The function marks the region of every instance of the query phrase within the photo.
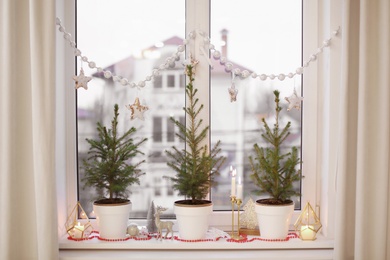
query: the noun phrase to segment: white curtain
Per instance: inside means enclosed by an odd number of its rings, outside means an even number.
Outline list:
[[[57,222],[54,161],[55,157],[55,127],[54,123],[55,77],[55,2],[48,0],[0,0],[0,120],[1,124],[0,133],[0,259],[20,260],[29,259],[49,260],[58,259]]]
[[[390,182],[389,173],[390,149],[390,0],[347,0],[343,2],[342,51],[342,93],[340,97],[339,138],[339,147],[338,151],[335,241],[335,258],[340,260],[355,259],[366,260],[370,259],[381,260],[390,259]]]

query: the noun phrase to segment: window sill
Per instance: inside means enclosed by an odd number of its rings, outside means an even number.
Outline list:
[[[315,241],[302,241],[299,239],[293,239],[283,242],[276,242],[256,241],[245,243],[241,243],[227,242],[223,239],[213,242],[202,242],[194,243],[166,240],[161,241],[154,239],[146,241],[140,241],[130,240],[118,242],[108,242],[95,239],[80,242],[68,240],[65,236],[61,239],[59,244],[61,260],[118,259],[122,260],[127,259],[184,259],[188,260],[193,259],[259,259],[260,256],[264,259],[333,259],[333,248],[334,244],[333,240],[324,237],[320,234]]]

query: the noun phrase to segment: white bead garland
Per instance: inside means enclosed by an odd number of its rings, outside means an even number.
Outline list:
[[[177,51],[167,58],[164,63],[158,66],[158,69],[153,69],[150,75],[146,76],[145,80],[142,80],[137,83],[131,82],[126,78],[117,75],[113,75],[112,71],[102,69],[101,67],[97,67],[95,62],[89,61],[87,56],[82,56],[82,52],[76,47],[76,43],[72,41],[72,37],[70,33],[66,32],[65,28],[61,25],[61,21],[57,16],[56,21],[58,29],[63,35],[64,39],[68,41],[70,45],[74,50],[74,55],[81,57],[81,61],[88,63],[89,67],[103,73],[104,77],[108,79],[112,77],[114,82],[119,82],[124,86],[137,87],[142,88],[146,86],[146,81],[150,81],[155,77],[160,75],[160,71],[175,67],[176,66],[175,62],[180,60],[181,53],[185,51],[185,46],[189,44],[190,40],[194,40],[198,34],[203,37],[201,49],[203,51],[207,51],[207,49],[212,52],[211,56],[216,60],[219,60],[219,63],[225,67],[225,72],[229,73],[233,72],[234,75],[242,78],[246,78],[250,76],[255,79],[258,78],[263,81],[267,80],[268,78],[272,80],[276,79],[283,81],[287,77],[291,79],[296,75],[300,75],[303,74],[305,68],[309,66],[311,62],[315,62],[319,54],[323,53],[323,49],[330,46],[332,38],[338,35],[340,31],[340,27],[333,31],[331,37],[323,41],[322,46],[317,49],[315,53],[310,56],[308,60],[304,62],[302,67],[297,68],[294,73],[290,72],[286,74],[280,73],[276,74],[259,74],[254,72],[250,73],[247,69],[243,71],[239,68],[234,68],[232,63],[228,61],[226,57],[221,56],[221,52],[215,49],[214,45],[210,43],[210,40],[204,32],[200,31],[191,31],[188,35],[188,40],[187,38],[183,40],[182,45],[177,46]],[[207,57],[205,57],[211,68],[211,64]],[[203,56],[207,56],[207,54]]]

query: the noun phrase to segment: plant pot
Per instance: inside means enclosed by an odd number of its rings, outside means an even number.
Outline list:
[[[294,202],[292,201],[288,204],[279,205],[275,205],[265,204],[266,198],[265,200],[261,199],[256,201],[255,210],[258,219],[260,234],[261,237],[267,239],[284,239],[287,237],[289,228],[290,221],[294,210]]]
[[[97,217],[97,222],[99,229],[100,237],[110,239],[117,239],[126,237],[127,227],[131,206],[131,201],[122,203],[114,204],[99,204],[95,202],[93,206],[94,211]]]
[[[208,230],[210,217],[213,211],[212,201],[203,201],[206,203],[197,205],[192,205],[186,204],[187,201],[183,200],[181,201],[176,201],[174,205],[174,212],[176,215],[179,231],[179,237],[182,239],[189,240],[204,239]]]

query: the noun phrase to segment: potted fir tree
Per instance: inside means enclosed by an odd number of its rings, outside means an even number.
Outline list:
[[[108,129],[99,122],[97,124],[98,140],[86,139],[90,146],[88,153],[89,157],[83,161],[83,167],[85,171],[85,175],[83,179],[85,186],[94,187],[102,197],[95,201],[93,206],[98,222],[100,236],[106,238],[125,238],[131,203],[128,198],[129,192],[128,187],[135,183],[139,184],[139,177],[144,173],[137,167],[145,161],[143,160],[135,163],[131,161],[138,155],[143,153],[139,150],[139,146],[147,140],[146,137],[136,143],[131,137],[136,131],[136,128],[132,127],[122,135],[120,136],[118,132],[118,105],[114,104],[114,116],[111,125],[111,129]]]
[[[261,237],[272,239],[286,238],[288,232],[289,224],[294,208],[294,203],[291,199],[292,196],[299,195],[299,191],[295,189],[293,184],[301,180],[301,171],[295,168],[300,162],[297,148],[293,146],[290,152],[283,152],[282,144],[290,134],[289,129],[292,123],[288,122],[283,129],[279,129],[279,114],[282,109],[279,104],[279,91],[274,90],[275,102],[275,123],[272,130],[263,117],[262,121],[266,132],[261,135],[264,140],[270,144],[265,148],[261,147],[257,144],[254,144],[255,157],[249,156],[249,159],[252,171],[251,177],[258,189],[255,193],[261,194],[267,193],[271,198],[257,200],[255,207],[258,218],[259,226]]]
[[[203,239],[208,229],[209,217],[213,210],[211,200],[205,200],[210,188],[213,184],[213,177],[219,174],[219,170],[226,158],[217,155],[221,149],[219,148],[220,142],[219,140],[213,148],[209,150],[208,145],[204,144],[207,139],[207,134],[210,126],[202,127],[203,119],[196,119],[203,107],[203,104],[199,105],[196,97],[197,89],[193,86],[196,62],[191,57],[191,61],[186,65],[185,72],[188,77],[189,81],[186,86],[187,106],[183,108],[187,117],[187,126],[179,121],[171,117],[171,121],[178,127],[179,131],[176,135],[186,144],[186,148],[180,149],[173,146],[171,151],[166,151],[167,156],[172,160],[166,163],[170,167],[176,172],[175,177],[168,177],[173,183],[173,189],[177,190],[186,199],[174,202],[174,211],[178,222],[179,230],[179,234],[182,239]]]

